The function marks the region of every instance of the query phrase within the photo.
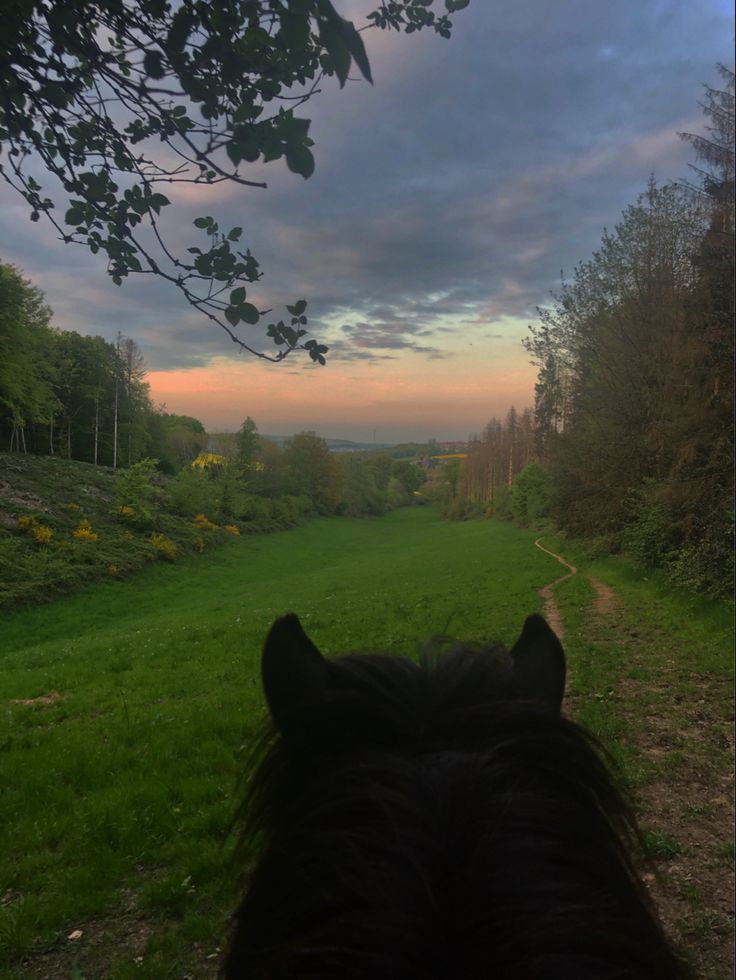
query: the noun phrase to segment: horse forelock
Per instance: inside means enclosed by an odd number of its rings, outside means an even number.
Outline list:
[[[329,662],[332,684],[286,737],[267,728],[257,748],[243,812],[243,841],[247,848],[257,838],[261,851],[239,912],[225,975],[258,978],[302,977],[564,977],[685,976],[662,936],[633,864],[638,832],[629,808],[612,782],[599,744],[574,722],[515,698],[508,653],[501,647],[477,648],[461,646],[443,655],[425,653],[420,662],[380,655],[352,654]],[[636,972],[647,961],[651,972]]]

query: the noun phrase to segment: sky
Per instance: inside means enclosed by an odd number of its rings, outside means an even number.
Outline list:
[[[326,368],[297,353],[275,366],[238,352],[223,331],[204,320],[167,285],[131,277],[119,288],[108,281],[103,258],[57,241],[50,226],[29,221],[27,206],[7,187],[0,188],[0,259],[15,264],[44,291],[58,327],[113,339],[118,331],[135,340],[145,356],[153,402],[166,410],[198,417],[210,431],[235,430],[249,414],[268,435],[312,429],[324,436],[383,442],[468,438],[495,416],[533,405],[535,372],[520,341],[560,281],[598,246],[604,227],[612,228],[654,174],[659,181],[686,178],[693,151],[676,133],[703,131],[702,84],[717,84],[716,62],[732,65],[734,28],[730,2],[679,0],[474,0],[455,17],[450,41],[426,31],[410,36],[370,30],[363,33],[375,83],[328,81],[301,113],[310,119],[317,170],[308,181],[288,171],[283,161],[254,167],[243,176],[268,181],[267,190],[221,185],[167,193],[175,206],[164,210],[169,240],[197,245],[194,217],[209,213],[225,227],[239,225],[264,274],[247,298],[283,317],[285,304],[305,298],[311,334],[330,347]],[[335,7],[361,27],[373,6],[369,0],[335,0]],[[258,328],[243,326],[243,340],[256,340]]]

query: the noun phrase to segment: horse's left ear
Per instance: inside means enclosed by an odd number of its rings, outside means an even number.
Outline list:
[[[306,708],[325,693],[329,684],[329,670],[327,662],[314,644],[305,633],[297,616],[291,612],[275,621],[270,630],[264,646],[262,657],[262,678],[264,691],[270,712],[276,727],[284,734],[296,727]]]
[[[558,638],[541,615],[535,614],[528,617],[524,624],[521,635],[511,651],[514,685],[519,698],[536,702],[549,709],[559,713],[564,693],[566,671],[565,654]]]

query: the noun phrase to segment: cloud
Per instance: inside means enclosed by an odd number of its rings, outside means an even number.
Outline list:
[[[210,189],[177,184],[165,192],[176,204],[162,213],[170,240],[183,250],[202,239],[190,222],[199,214],[212,214],[222,227],[243,226],[243,242],[260,261],[263,278],[247,290],[254,304],[275,311],[266,320],[287,316],[284,304],[306,298],[310,331],[330,346],[330,365],[350,362],[361,373],[419,363],[426,369],[482,348],[492,384],[496,365],[487,350],[517,346],[519,363],[526,364],[518,332],[558,284],[560,269],[569,271],[597,247],[603,227],[611,227],[644,186],[652,169],[661,181],[686,175],[692,151],[675,133],[703,130],[697,107],[703,81],[715,80],[715,61],[729,61],[733,18],[719,0],[690,4],[613,4],[606,0],[559,0],[552,18],[545,0],[478,0],[456,16],[453,38],[447,42],[425,31],[413,37],[373,31],[364,32],[376,84],[348,83],[343,91],[327,80],[320,95],[300,111],[312,120],[317,168],[308,182],[288,171],[283,161],[247,169],[246,178],[268,180],[268,191],[222,184]],[[44,289],[60,326],[113,338],[118,330],[137,340],[151,369],[202,366],[219,357],[245,363],[224,332],[193,312],[172,287],[146,277],[130,277],[119,290],[106,278],[104,258],[61,245],[46,225],[29,223],[24,204],[5,190],[0,191],[0,257],[16,262]],[[308,361],[289,360],[289,377],[316,378]],[[341,0],[337,8],[357,18],[375,4]],[[257,342],[263,332],[242,325],[243,340]],[[269,371],[272,385],[286,387],[287,373]]]

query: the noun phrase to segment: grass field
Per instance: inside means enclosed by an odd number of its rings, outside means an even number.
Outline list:
[[[325,654],[359,647],[412,653],[432,634],[445,633],[469,640],[515,640],[524,616],[542,605],[537,589],[560,575],[558,562],[533,547],[536,534],[497,522],[445,523],[430,509],[400,510],[376,520],[324,519],[289,532],[234,541],[228,547],[173,566],[152,566],[129,580],[111,582],[54,603],[0,618],[0,827],[0,976],[11,978],[213,978],[238,880],[227,831],[238,798],[237,781],[244,751],[264,710],[258,677],[259,649],[272,619],[294,609]],[[692,814],[688,827],[699,829],[697,867],[712,866],[704,879],[691,878],[686,908],[673,911],[673,927],[688,941],[706,976],[721,977],[728,914],[718,882],[726,882],[733,856],[721,805],[727,761],[728,611],[716,606],[685,609],[683,601],[609,563],[592,569],[617,592],[615,607],[600,610],[591,581],[581,574],[560,585],[558,599],[572,668],[570,708],[610,743],[639,796],[653,854],[669,875],[675,859],[685,860],[693,838],[681,831],[686,805],[696,806],[687,794],[675,825],[659,826],[657,804],[647,802],[646,788],[686,775],[696,759],[701,782],[697,800],[710,811]],[[656,760],[637,740],[651,718],[672,716],[667,692],[679,694],[683,720],[690,699],[699,700],[703,678],[712,686],[702,731]]]

